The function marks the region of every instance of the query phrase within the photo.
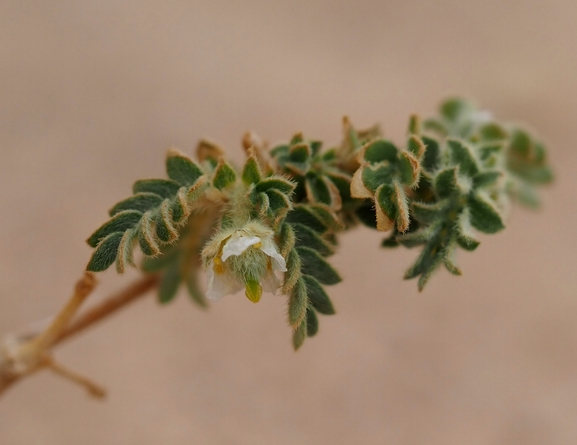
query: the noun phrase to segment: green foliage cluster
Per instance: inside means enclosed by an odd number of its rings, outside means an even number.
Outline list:
[[[418,278],[419,289],[423,288],[433,273],[443,264],[454,275],[462,274],[456,263],[456,249],[475,250],[480,244],[476,233],[493,234],[505,228],[510,200],[532,207],[539,205],[536,187],[550,182],[553,176],[542,144],[520,127],[496,121],[489,113],[477,110],[470,102],[453,98],[441,104],[439,116],[422,121],[416,116],[411,117],[405,144],[402,148],[384,137],[377,126],[357,131],[345,117],[343,124],[343,142],[338,146],[323,151],[321,142],[296,134],[290,141],[267,150],[261,145],[248,145],[246,162],[240,169],[227,161],[223,150],[208,142],[200,142],[195,160],[170,149],[166,161],[167,179],[138,180],[133,187],[133,195],[112,207],[109,219],[87,241],[95,249],[87,268],[91,271],[102,271],[114,264],[120,274],[133,262],[133,252],[138,245],[143,255],[141,267],[144,272],[162,274],[158,297],[162,303],[171,302],[183,282],[196,304],[207,306],[199,284],[203,249],[213,234],[241,228],[249,221],[259,221],[274,232],[274,242],[287,264],[279,291],[288,299],[287,314],[295,349],[318,332],[319,314],[330,315],[336,312],[324,286],[340,283],[341,278],[327,260],[336,251],[338,235],[362,223],[377,230],[390,232],[382,245],[386,247],[404,246],[421,248],[416,261],[406,272],[405,279]]]

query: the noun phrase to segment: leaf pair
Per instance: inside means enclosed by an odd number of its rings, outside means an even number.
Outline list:
[[[90,246],[96,248],[86,270],[96,272],[105,270],[115,262],[119,273],[124,272],[126,264],[133,265],[133,251],[137,243],[145,256],[154,256],[160,254],[162,245],[176,242],[179,237],[179,228],[186,223],[187,219],[194,207],[195,202],[207,185],[206,175],[200,166],[187,157],[174,150],[169,150],[166,162],[166,167],[169,179],[151,179],[137,181],[133,187],[133,196],[118,203],[109,212],[112,218],[93,233],[87,241]]]
[[[354,175],[351,184],[351,195],[356,198],[366,198],[374,200],[376,215],[376,230],[387,231],[396,226],[398,232],[405,232],[409,227],[410,219],[407,193],[406,189],[414,188],[418,186],[421,173],[421,161],[425,153],[425,145],[419,136],[412,134],[408,140],[408,150],[401,150],[388,140],[378,139],[367,143],[360,151],[358,160],[361,165]]]
[[[293,328],[293,346],[297,349],[301,346],[307,336],[311,337],[317,334],[318,328],[318,321],[317,312],[326,315],[334,314],[334,308],[322,285],[335,285],[342,280],[339,275],[326,260],[325,257],[332,255],[335,249],[333,234],[340,224],[338,219],[328,206],[303,204],[295,206],[294,210],[290,212],[281,227],[279,235],[281,252],[286,252],[287,271],[285,277],[282,292],[289,297],[288,315],[289,323]]]

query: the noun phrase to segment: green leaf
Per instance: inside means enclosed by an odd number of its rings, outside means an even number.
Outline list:
[[[397,204],[397,199],[395,187],[391,184],[382,184],[375,193],[375,200],[377,200],[380,208],[390,220],[395,221],[397,217],[397,213],[398,209]]]
[[[243,182],[248,185],[258,183],[261,179],[262,175],[257,161],[254,156],[250,156],[247,160],[243,170],[242,177]]]
[[[322,233],[326,232],[328,227],[324,223],[319,216],[313,212],[310,206],[296,205],[293,210],[289,212],[285,220],[290,223],[300,223],[305,225],[309,227],[317,232]]]
[[[119,246],[124,235],[124,232],[115,232],[106,236],[98,245],[92,256],[90,261],[87,266],[87,271],[96,272],[104,271],[114,263],[117,257]]]
[[[213,179],[213,185],[220,190],[225,188],[233,184],[236,180],[236,174],[234,170],[227,162],[221,161],[218,165],[215,171]]]
[[[330,207],[326,205],[321,203],[314,204],[308,205],[312,211],[319,219],[325,227],[335,231],[343,228],[343,224],[339,219],[337,215]]]
[[[448,145],[452,163],[459,165],[459,171],[467,176],[472,177],[479,172],[479,167],[475,158],[472,148],[463,141],[456,139],[449,139],[447,142]]]
[[[138,235],[138,231],[137,227],[135,227],[125,231],[121,241],[119,245],[118,250],[116,261],[116,267],[117,273],[121,274],[125,272],[126,265],[135,266],[133,260],[133,252],[135,247],[135,243]]]
[[[306,312],[307,334],[308,337],[312,337],[316,335],[318,331],[319,323],[318,324],[318,319],[314,310],[310,308],[308,308]]]
[[[473,177],[473,189],[481,188],[493,185],[497,182],[497,180],[503,176],[503,174],[501,171],[493,170],[489,170],[487,171],[481,172],[477,174]]]
[[[302,345],[303,344],[305,339],[306,339],[307,329],[307,324],[305,319],[299,326],[296,330],[294,330],[292,339],[293,347],[295,351],[299,349]]]
[[[185,278],[185,282],[189,295],[194,303],[203,308],[207,308],[208,306],[207,300],[198,283],[197,270],[189,271],[189,272]]]
[[[292,204],[290,198],[285,194],[281,192],[277,189],[270,189],[265,193],[268,197],[269,205],[270,209],[275,213],[285,210],[289,210],[292,208]]]
[[[167,268],[162,277],[159,287],[158,293],[159,303],[165,304],[173,300],[176,295],[181,282],[181,277],[179,267],[180,266],[178,262],[174,262]]]
[[[278,244],[280,252],[283,257],[286,257],[289,251],[294,247],[295,241],[295,234],[292,225],[287,223],[283,223],[280,227],[279,232],[279,242]]]
[[[319,253],[324,256],[329,256],[334,253],[333,247],[327,242],[319,236],[318,232],[317,232],[302,224],[296,223],[293,226],[295,233],[297,246],[304,246],[309,247],[315,250]]]
[[[466,101],[457,98],[453,98],[447,100],[441,104],[440,111],[441,115],[451,122],[454,122],[459,119],[462,115],[466,113],[471,109],[471,105]]]
[[[407,147],[408,151],[414,155],[418,159],[422,159],[424,155],[426,150],[426,146],[423,140],[418,135],[412,134],[409,138]]]
[[[396,163],[399,152],[398,148],[391,142],[383,139],[379,139],[369,143],[364,150],[363,157],[367,162],[372,163],[378,163],[383,161],[387,161],[391,163]]]
[[[172,224],[171,220],[170,211],[170,200],[166,199],[163,203],[159,211],[156,216],[156,234],[158,238],[165,243],[169,243],[174,241],[178,238],[179,234]]]
[[[131,210],[127,210],[116,214],[114,217],[104,224],[98,229],[88,238],[87,243],[92,247],[96,247],[100,241],[112,233],[117,232],[123,232],[136,225],[141,219],[143,215],[141,212]]]
[[[306,317],[306,312],[308,304],[307,289],[305,284],[301,277],[296,282],[289,299],[288,314],[289,324],[294,327],[296,327],[300,325]]]
[[[418,160],[415,156],[408,152],[402,152],[400,156],[399,166],[400,178],[401,183],[405,184],[409,187],[414,188],[418,184],[420,173],[420,165]]]
[[[310,275],[314,277],[323,284],[330,285],[339,283],[341,279],[339,275],[319,253],[310,248],[302,246],[296,248],[302,264],[301,269],[302,273]]]
[[[375,167],[371,166],[361,167],[362,169],[361,177],[363,183],[367,189],[374,193],[378,187],[382,184],[391,182],[393,178],[394,172],[393,168],[389,166],[380,165]]]
[[[484,198],[477,194],[473,194],[469,196],[468,203],[468,207],[470,215],[470,220],[473,227],[484,233],[493,234],[505,228],[504,222],[500,214],[493,204],[489,200],[488,198]]]
[[[166,168],[169,178],[181,185],[192,185],[203,175],[203,171],[197,164],[187,157],[174,150],[169,150],[166,161]]]
[[[161,251],[155,239],[153,232],[153,227],[152,220],[153,216],[152,212],[147,212],[141,220],[139,233],[138,234],[138,239],[139,245],[143,253],[148,256],[153,256],[158,255]]]
[[[310,158],[311,154],[311,149],[307,143],[298,143],[298,144],[291,146],[289,152],[289,157],[291,161],[299,163],[304,163]]]
[[[186,218],[189,216],[190,212],[187,201],[187,187],[182,187],[178,192],[176,197],[171,201],[171,218],[174,223],[178,225],[184,223]]]
[[[143,213],[158,206],[162,203],[163,199],[160,195],[153,193],[145,192],[147,193],[139,193],[116,204],[109,212],[110,216],[113,216],[121,211],[130,210],[135,210]]]
[[[327,315],[331,315],[335,314],[335,311],[331,301],[320,282],[312,276],[308,275],[303,275],[302,278],[306,285],[308,298],[311,304],[319,313]]]
[[[162,197],[163,198],[169,198],[173,196],[179,191],[180,185],[174,181],[162,179],[147,179],[136,181],[133,186],[133,194],[144,193],[153,193]]]
[[[458,189],[457,180],[457,168],[451,167],[440,171],[436,176],[434,180],[434,187],[438,195],[442,199],[450,196]]]
[[[491,141],[506,139],[508,135],[504,128],[497,124],[492,122],[492,123],[485,124],[479,129],[479,133],[482,140]]]
[[[288,180],[281,177],[276,176],[264,179],[257,184],[255,188],[256,192],[265,192],[271,189],[276,189],[288,195],[292,193],[295,188],[295,184]]]
[[[282,294],[288,295],[291,291],[301,276],[301,261],[298,252],[294,249],[290,249],[286,257],[286,265],[287,271],[285,272],[283,285],[282,290]]]
[[[422,139],[426,147],[423,159],[421,164],[423,169],[427,170],[428,172],[432,172],[438,169],[441,163],[441,152],[440,145],[438,141],[434,139],[429,137],[423,136]]]
[[[142,271],[149,273],[153,273],[158,272],[166,268],[174,263],[178,263],[180,257],[179,253],[179,249],[173,247],[161,255],[157,257],[145,257],[142,259],[141,266]]]
[[[411,203],[412,214],[414,218],[418,221],[423,223],[428,224],[432,222],[437,218],[439,214],[444,208],[446,204],[445,200],[433,203],[426,203],[415,201]]]
[[[330,192],[325,182],[315,174],[310,174],[306,176],[305,182],[307,192],[307,196],[311,202],[319,202],[324,203],[330,205],[332,201]]]

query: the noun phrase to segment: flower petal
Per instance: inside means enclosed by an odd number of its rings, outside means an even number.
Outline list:
[[[223,248],[222,255],[222,262],[226,261],[230,256],[236,256],[240,255],[249,248],[249,247],[259,243],[261,241],[259,237],[252,236],[248,236],[241,232],[237,231],[227,240]]]
[[[223,272],[215,272],[214,267],[214,260],[211,260],[207,269],[207,292],[206,294],[207,298],[213,301],[218,301],[224,296],[230,294],[234,294],[244,287],[226,268]]]
[[[261,283],[262,287],[265,292],[270,292],[275,294],[278,289],[280,284],[278,278],[273,271],[269,269],[266,275],[261,279]]]
[[[285,272],[287,271],[285,259],[279,254],[274,243],[269,240],[263,240],[261,248],[262,251],[271,258],[271,262],[274,270]]]

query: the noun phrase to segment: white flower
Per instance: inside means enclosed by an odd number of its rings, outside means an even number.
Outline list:
[[[259,301],[263,290],[275,293],[279,286],[279,281],[274,272],[287,272],[285,259],[278,253],[273,237],[274,233],[271,229],[258,222],[253,221],[246,224],[243,228],[236,230],[230,230],[217,234],[208,244],[203,251],[207,272],[207,298],[216,302],[226,295],[235,293],[244,287],[248,298],[255,303]]]

